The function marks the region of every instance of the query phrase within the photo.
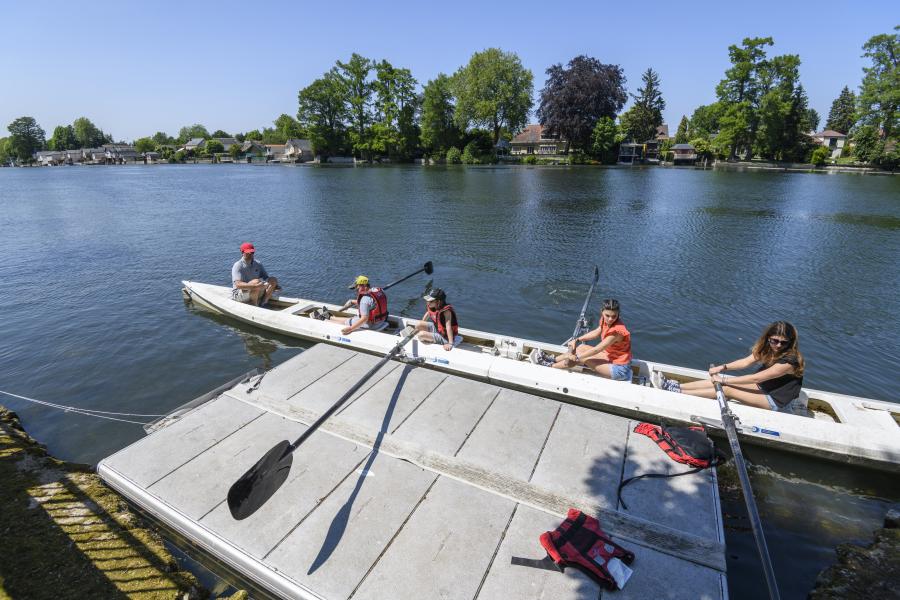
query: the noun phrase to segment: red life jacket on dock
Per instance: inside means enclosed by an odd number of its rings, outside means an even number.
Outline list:
[[[375,325],[386,320],[388,316],[387,298],[385,292],[380,288],[370,288],[366,293],[358,294],[357,301],[359,307],[359,303],[363,297],[368,296],[374,300],[375,306],[369,311],[369,325]],[[359,317],[362,316],[360,311]]]
[[[573,566],[584,572],[598,583],[610,590],[617,589],[616,581],[609,572],[606,565],[613,558],[617,558],[627,565],[634,561],[634,554],[610,540],[601,528],[598,520],[574,508],[570,508],[566,518],[555,530],[546,532],[540,536],[540,543],[558,566],[562,569],[568,566]]]
[[[456,315],[452,305],[447,304],[437,311],[427,311],[439,334],[451,344],[458,333],[458,323]],[[449,310],[450,311],[452,336],[447,335],[444,313]]]

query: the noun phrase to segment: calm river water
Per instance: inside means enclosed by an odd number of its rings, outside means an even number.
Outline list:
[[[343,301],[350,278],[361,272],[383,284],[434,261],[433,284],[446,289],[465,326],[555,342],[571,332],[596,262],[602,273],[591,311],[596,313],[598,297],[620,300],[638,357],[699,368],[743,356],[766,323],[783,318],[796,324],[807,363],[806,386],[898,402],[896,369],[900,359],[900,177],[644,169],[548,168],[330,168],[196,165],[143,167],[0,169],[0,230],[5,257],[0,263],[2,334],[0,341],[0,389],[61,404],[121,412],[164,413],[253,367],[277,365],[302,350],[305,344],[215,318],[182,302],[181,278],[228,284],[240,242],[254,241],[258,259],[281,281],[288,295]],[[833,561],[836,543],[866,540],[898,493],[884,477],[864,472],[786,461],[750,450],[752,473],[784,597],[804,597],[819,570]],[[143,436],[138,426],[68,414],[0,395],[0,402],[17,411],[30,432],[64,460],[92,463]],[[765,592],[738,492],[724,490],[732,598],[752,598]],[[420,276],[393,288],[391,310],[419,317],[426,277]]]

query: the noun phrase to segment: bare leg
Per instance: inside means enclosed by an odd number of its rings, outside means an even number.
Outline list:
[[[727,398],[745,404],[759,408],[770,409],[769,403],[764,394],[756,385],[750,384],[736,386],[724,386],[723,390]],[[681,386],[682,393],[705,398],[716,399],[716,393],[715,388],[712,382],[708,380],[690,382]]]
[[[427,344],[435,343],[434,335],[431,332],[423,331],[418,334],[417,338],[424,343],[429,343]]]
[[[262,304],[264,304],[269,301],[269,300],[276,289],[278,284],[277,278],[273,277],[268,279],[267,284],[265,288],[265,293],[263,299]]]
[[[560,356],[552,366],[553,368],[564,369],[574,368],[577,364],[576,362],[565,359]],[[593,347],[584,343],[576,348],[576,356],[582,357],[587,352],[593,349]],[[593,362],[592,358],[587,362]]]

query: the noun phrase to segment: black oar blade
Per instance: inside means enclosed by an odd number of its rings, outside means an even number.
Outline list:
[[[241,520],[250,516],[264,504],[280,487],[284,482],[289,474],[292,462],[292,455],[289,451],[291,445],[289,441],[284,440],[272,448],[252,467],[237,480],[230,488],[227,497],[229,509],[234,519]]]
[[[599,269],[595,264],[595,269],[593,279],[593,283],[595,283],[596,284],[599,279]]]
[[[427,261],[429,262],[426,262],[423,268],[426,274],[431,275],[433,272],[433,266],[431,261]]]

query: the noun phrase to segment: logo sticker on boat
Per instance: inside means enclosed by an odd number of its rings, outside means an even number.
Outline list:
[[[340,342],[347,343],[352,343],[352,341],[350,338],[344,337],[335,337],[334,339]]]
[[[755,426],[751,426],[751,432],[756,433],[761,433],[774,436],[776,437],[780,437],[780,433],[776,431],[766,429]]]
[[[447,365],[449,364],[449,360],[448,359],[436,358],[437,357],[428,359],[430,363]]]

